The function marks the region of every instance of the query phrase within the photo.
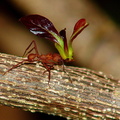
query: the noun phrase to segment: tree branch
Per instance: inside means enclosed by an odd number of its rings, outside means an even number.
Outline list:
[[[35,64],[24,64],[10,71],[6,75],[2,75],[6,70],[10,68],[18,62],[22,61],[24,59],[22,58],[11,55],[3,54],[1,52],[0,57],[0,104],[17,107],[33,112],[42,112],[55,115],[62,116],[68,119],[72,119],[77,120],[82,119],[86,120],[87,119],[91,119],[95,120],[102,119],[120,119],[120,80],[116,80],[111,77],[108,77],[101,72],[97,72],[85,68],[81,68],[68,66],[66,68],[66,73],[63,72],[61,66],[56,66],[56,70],[51,70],[51,78],[49,86],[48,83],[48,72],[42,73],[46,70],[42,66],[38,66]],[[69,75],[73,82],[71,83],[69,79]]]

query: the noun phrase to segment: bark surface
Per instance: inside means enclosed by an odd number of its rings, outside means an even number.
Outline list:
[[[86,120],[108,120],[112,119],[119,120],[120,118],[120,80],[116,80],[111,76],[107,76],[101,72],[96,72],[92,70],[84,68],[73,67],[69,66],[65,67],[66,72],[63,73],[62,66],[55,66],[55,70],[51,70],[51,80],[48,86],[48,72],[43,73],[46,69],[40,65],[42,64],[24,64],[10,71],[3,76],[4,72],[23,60],[23,58],[5,54],[0,53],[0,104],[9,106],[13,107],[17,107],[33,112],[43,112],[49,114],[65,117],[66,119],[81,120],[81,119]],[[72,79],[72,84],[71,82]]]

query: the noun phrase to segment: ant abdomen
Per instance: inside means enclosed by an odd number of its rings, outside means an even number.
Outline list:
[[[35,58],[37,58],[37,54],[32,53],[28,55],[28,61],[31,62],[35,61]]]

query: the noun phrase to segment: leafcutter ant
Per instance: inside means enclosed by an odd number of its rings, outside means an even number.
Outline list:
[[[72,35],[71,36],[69,41],[67,41],[66,34],[66,28],[58,32],[51,21],[43,16],[39,15],[27,15],[29,16],[22,17],[20,20],[30,31],[31,32],[36,35],[42,38],[44,38],[49,40],[53,42],[57,50],[58,50],[59,54],[49,54],[51,53],[44,55],[40,55],[38,52],[37,47],[35,41],[32,41],[30,45],[29,45],[25,51],[24,55],[27,55],[27,59],[24,60],[20,62],[11,68],[6,72],[8,72],[14,68],[17,67],[25,62],[27,62],[31,63],[37,61],[42,63],[42,64],[46,69],[46,71],[44,73],[47,71],[49,72],[48,79],[49,79],[48,84],[50,81],[50,72],[53,68],[54,70],[54,65],[63,65],[65,61],[66,62],[70,62],[73,61],[73,52],[72,43],[73,41],[83,30],[85,28],[89,25],[88,24],[85,19],[81,19],[75,24]],[[34,44],[33,48],[30,49],[30,48],[32,44]],[[33,50],[35,50],[35,53],[32,53]]]
[[[62,58],[59,54],[56,53],[52,54],[51,53],[43,55],[40,55],[37,48],[36,42],[33,40],[30,44],[26,49],[23,55],[23,56],[27,56],[27,58],[18,63],[9,69],[3,74],[5,74],[15,68],[25,63],[41,62],[44,68],[45,66],[46,70],[42,73],[45,74],[43,73],[47,72],[49,73],[48,78],[48,84],[49,84],[51,76],[51,70],[55,69],[54,68],[54,65],[63,65],[63,70],[65,73],[64,66],[64,62]],[[35,50],[35,53],[32,53],[33,50]],[[32,44],[33,46],[31,49]]]

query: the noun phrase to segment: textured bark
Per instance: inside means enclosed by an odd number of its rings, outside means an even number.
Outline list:
[[[101,72],[97,72],[84,68],[73,67],[69,66],[65,67],[66,73],[62,71],[62,66],[55,66],[56,70],[51,70],[51,78],[49,86],[48,83],[48,72],[42,73],[46,70],[41,65],[31,64],[24,64],[10,71],[4,75],[3,74],[6,70],[10,68],[18,62],[22,61],[23,58],[17,57],[12,55],[2,54],[1,52],[0,57],[0,104],[15,107],[19,107],[25,110],[33,112],[42,112],[55,115],[62,116],[68,119],[81,120],[81,119],[86,120],[86,119],[90,120],[100,120],[120,119],[120,80],[115,80],[112,76],[108,77]],[[68,80],[71,79],[72,83]]]

